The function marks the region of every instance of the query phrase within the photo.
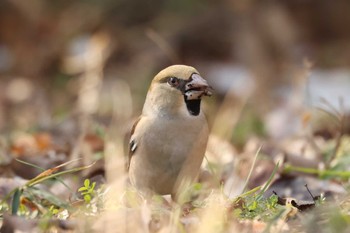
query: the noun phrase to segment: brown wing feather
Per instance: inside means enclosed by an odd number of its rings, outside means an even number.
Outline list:
[[[137,146],[137,142],[135,140],[131,140],[132,137],[135,131],[137,125],[141,119],[141,115],[134,123],[131,129],[128,139],[128,155],[126,167],[127,171],[129,170],[131,158],[135,151]]]

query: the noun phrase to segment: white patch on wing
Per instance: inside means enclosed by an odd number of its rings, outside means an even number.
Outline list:
[[[133,152],[136,150],[137,146],[137,144],[135,140],[133,139],[131,140],[129,146],[130,144],[130,151]]]

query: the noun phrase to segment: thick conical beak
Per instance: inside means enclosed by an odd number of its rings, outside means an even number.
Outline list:
[[[198,74],[194,73],[194,75],[193,73],[190,80],[185,86],[185,91],[184,95],[188,98],[186,99],[189,100],[200,99],[203,95],[207,96],[211,96],[213,91],[212,87],[208,85],[207,81],[204,79]]]

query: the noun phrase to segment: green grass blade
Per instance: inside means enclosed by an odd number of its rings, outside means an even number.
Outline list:
[[[262,150],[262,145],[261,145],[256,152],[255,156],[254,157],[253,163],[249,172],[248,177],[247,177],[245,182],[244,187],[242,190],[242,195],[245,192],[248,185],[248,183],[251,177],[253,170],[254,170],[258,155],[259,155],[261,148]]]
[[[22,194],[23,190],[19,188],[16,188],[16,189],[13,196],[12,205],[12,215],[17,215],[18,210],[20,205],[20,198]]]
[[[263,187],[259,193],[258,196],[262,196],[266,191],[271,184],[272,181],[279,167],[279,162],[277,162],[277,164],[275,166],[273,171],[270,176],[268,180]]]
[[[38,169],[39,170],[43,171],[48,170],[41,167],[36,165],[19,159],[14,159],[17,161],[21,163]],[[55,179],[56,179],[70,191],[73,196],[76,194],[71,189],[60,177],[56,177]],[[70,161],[69,162],[69,163],[74,162],[80,159],[79,157],[78,159],[77,159]],[[33,181],[39,177],[36,177],[30,180],[33,182],[35,182]],[[68,163],[65,163],[58,166],[62,166]]]
[[[96,162],[93,163],[89,165],[75,168],[69,170],[63,171],[48,175],[49,176],[42,176],[38,178],[38,177],[31,180],[27,182],[25,186],[33,186],[47,180],[58,177],[59,176],[72,173],[83,170],[87,169],[94,165]]]
[[[311,168],[304,167],[290,166],[285,166],[284,170],[283,171],[284,173],[297,172],[313,175],[316,175],[322,178],[326,177],[330,178],[331,177],[336,178],[349,179],[350,177],[350,171],[329,170],[322,170]]]
[[[242,194],[238,196],[239,197],[237,198],[242,197],[240,198],[248,196],[262,189],[260,188],[263,186],[258,186],[254,188],[250,190],[249,190]]]
[[[17,158],[15,159],[16,161],[29,166],[33,167],[39,169],[37,170],[45,171],[45,169],[41,167],[31,163],[21,160]]]
[[[29,187],[25,190],[32,195],[45,200],[49,201],[50,203],[63,209],[69,209],[69,207],[70,207],[68,202],[62,200],[53,194],[47,191],[33,187]]]

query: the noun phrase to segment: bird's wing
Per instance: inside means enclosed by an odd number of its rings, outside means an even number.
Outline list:
[[[137,140],[134,136],[135,130],[137,125],[140,121],[142,117],[140,116],[135,122],[132,127],[131,131],[130,132],[129,142],[128,153],[128,157],[126,167],[127,171],[129,170],[131,158],[136,150],[137,148]]]

